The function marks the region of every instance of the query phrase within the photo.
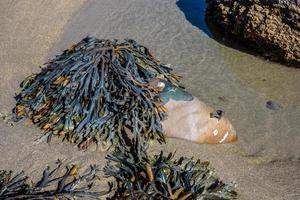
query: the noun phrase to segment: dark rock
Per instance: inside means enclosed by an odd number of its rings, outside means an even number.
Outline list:
[[[266,103],[266,107],[269,109],[274,110],[278,110],[282,108],[282,106],[280,104],[270,100],[271,101],[267,101]]]
[[[220,31],[226,35],[237,38],[247,44],[266,57],[272,60],[286,62],[300,68],[300,0],[230,0],[206,0],[207,4],[208,4],[206,14],[208,22],[213,24]]]

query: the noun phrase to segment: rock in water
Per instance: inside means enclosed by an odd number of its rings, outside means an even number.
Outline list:
[[[159,90],[151,85],[152,79],[159,78],[179,87],[179,77],[172,73],[172,69],[159,63],[150,53],[148,49],[132,40],[116,41],[104,40],[88,37],[45,64],[40,73],[27,78],[21,83],[22,90],[20,94],[16,96],[17,104],[14,110],[15,119],[17,120],[27,116],[36,124],[45,131],[46,137],[50,139],[52,135],[57,135],[79,145],[79,147],[85,148],[92,142],[100,143],[105,142],[114,143],[123,142],[137,134],[141,134],[145,140],[156,139],[160,142],[164,142],[164,137],[161,122],[166,116],[166,110],[159,95]]]
[[[266,103],[266,107],[271,110],[278,110],[282,108],[282,106],[280,104],[270,100],[271,101],[267,101]]]
[[[233,0],[206,0],[207,4],[208,4],[206,14],[208,22],[212,23],[220,31],[224,33],[228,36],[236,37],[248,44],[255,50],[259,51],[264,56],[272,60],[281,61],[300,67],[300,0]]]
[[[168,118],[162,122],[166,137],[183,139],[195,142],[201,144],[219,144],[228,143],[236,141],[238,137],[236,132],[233,126],[229,120],[224,116],[223,117],[223,112],[218,110],[216,111],[212,108],[201,101],[195,97],[190,101],[177,101],[172,99],[164,105],[168,111]]]

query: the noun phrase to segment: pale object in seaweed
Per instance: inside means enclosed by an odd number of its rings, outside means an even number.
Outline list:
[[[215,144],[228,143],[233,142],[237,140],[237,134],[235,130],[230,122],[227,118],[222,116],[220,119],[211,116],[211,113],[214,112],[214,109],[194,97],[192,101],[178,101],[171,99],[164,105],[168,111],[168,118],[162,122],[163,128],[167,137],[183,139],[191,141],[202,144],[204,143],[211,144]]]

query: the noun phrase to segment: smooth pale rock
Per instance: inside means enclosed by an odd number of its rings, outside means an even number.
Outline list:
[[[237,135],[232,125],[228,119],[224,117],[219,118],[211,117],[210,113],[214,112],[214,109],[205,104],[194,97],[192,101],[178,101],[171,99],[165,105],[168,111],[168,118],[164,121],[162,123],[166,136],[172,138],[176,138],[183,139],[191,141],[198,143],[217,144],[233,142],[237,140]]]

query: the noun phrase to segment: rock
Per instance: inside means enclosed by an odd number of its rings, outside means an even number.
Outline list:
[[[234,128],[229,119],[223,116],[224,112],[217,111],[195,97],[190,101],[177,101],[173,99],[169,101],[164,105],[168,111],[168,118],[162,122],[163,128],[167,137],[188,140],[196,143],[203,144],[220,144],[233,142],[238,139],[237,133]]]
[[[266,102],[266,107],[271,110],[278,110],[282,108],[282,106],[278,103],[275,102],[271,100]]]
[[[216,30],[228,36],[236,38],[256,50],[264,56],[275,61],[282,61],[300,68],[300,0],[229,0],[206,0],[207,4],[206,16],[208,22],[214,25],[218,29]]]

